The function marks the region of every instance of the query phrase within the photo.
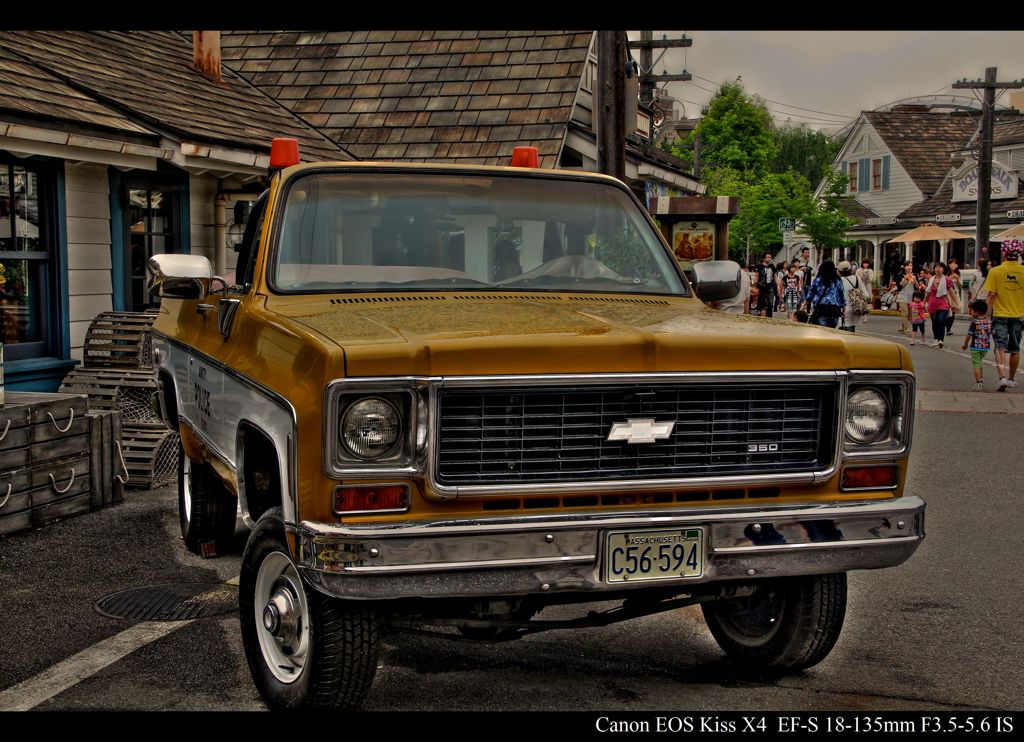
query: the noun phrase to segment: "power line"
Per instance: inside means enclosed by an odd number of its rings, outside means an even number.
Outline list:
[[[795,118],[807,119],[807,123],[833,123],[837,125],[841,125],[846,122],[853,120],[851,117],[834,115],[841,119],[839,121],[821,120],[820,118],[788,111],[779,111],[766,106],[766,109],[771,113],[778,116],[787,116]],[[705,92],[715,93],[718,91],[710,90],[691,81],[689,82]],[[804,110],[813,110],[811,109],[801,109]],[[769,99],[761,99],[767,101]]]
[[[827,112],[814,109],[805,108],[765,98],[762,100],[789,108],[793,108],[799,110],[833,116],[845,119],[849,119],[850,117],[844,114],[836,114],[832,112]],[[693,73],[693,77],[694,77],[714,85],[718,83]]]

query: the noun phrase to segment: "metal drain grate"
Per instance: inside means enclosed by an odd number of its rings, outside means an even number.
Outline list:
[[[220,583],[178,583],[147,586],[120,591],[101,598],[95,605],[97,612],[107,617],[142,621],[181,620],[204,618],[230,613],[237,610],[237,587]]]

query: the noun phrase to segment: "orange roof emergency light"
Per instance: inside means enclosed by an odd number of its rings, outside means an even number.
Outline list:
[[[513,150],[511,165],[512,167],[539,168],[539,156],[537,147],[529,146],[516,146]]]
[[[300,163],[299,148],[297,140],[293,138],[274,138],[272,142],[270,160],[270,167],[272,170],[277,169],[282,169]]]

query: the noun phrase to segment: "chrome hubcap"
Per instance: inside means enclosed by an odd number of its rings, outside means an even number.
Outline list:
[[[253,615],[264,661],[274,676],[282,683],[289,684],[297,680],[306,665],[310,644],[310,632],[309,613],[304,589],[296,569],[287,555],[280,552],[272,552],[262,561],[257,574],[255,588]]]
[[[284,579],[278,581],[274,591],[263,611],[263,624],[265,629],[273,635],[283,653],[290,656],[299,642],[302,626],[301,616],[296,606],[296,597],[291,591],[291,585]]]

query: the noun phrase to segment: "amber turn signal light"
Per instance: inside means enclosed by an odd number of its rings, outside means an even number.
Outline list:
[[[898,479],[898,465],[883,465],[879,466],[849,467],[843,470],[841,485],[841,490],[882,489],[890,489],[896,486]]]
[[[409,509],[409,487],[405,485],[341,485],[336,488],[334,494],[334,511],[339,514],[390,512],[401,512]]]
[[[271,145],[270,166],[273,169],[285,168],[294,165],[299,164],[300,160],[298,143],[296,139],[292,138],[274,138]]]
[[[539,155],[537,147],[529,146],[516,146],[513,150],[511,165],[512,167],[539,168]]]

